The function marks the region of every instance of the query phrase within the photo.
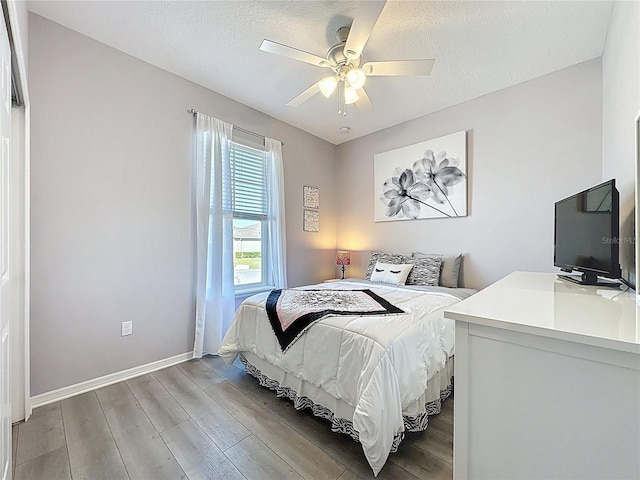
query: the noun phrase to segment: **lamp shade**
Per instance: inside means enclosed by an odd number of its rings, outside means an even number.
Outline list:
[[[337,265],[350,265],[350,252],[348,251],[337,251],[336,262]]]
[[[318,84],[322,94],[327,98],[329,98],[335,89],[338,83],[338,78],[335,76],[329,76],[331,77],[326,77],[321,80]]]
[[[352,87],[357,90],[363,87],[365,83],[366,79],[366,75],[363,70],[358,68],[359,69],[352,69],[347,73],[346,77]]]
[[[345,104],[352,104],[358,101],[359,100],[359,96],[357,92],[353,87],[350,86],[345,88],[344,93],[344,98]]]

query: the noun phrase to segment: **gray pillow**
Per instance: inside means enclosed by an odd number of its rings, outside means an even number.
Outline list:
[[[438,286],[439,284],[442,261],[442,256],[436,255],[428,255],[430,256],[410,257],[405,257],[405,263],[413,263],[414,266],[406,280],[406,285]]]
[[[439,285],[447,287],[456,288],[458,287],[459,273],[462,257],[462,253],[440,255],[436,254],[426,254],[419,252],[414,252],[412,257],[417,258],[438,256],[442,256],[442,264]]]
[[[401,254],[395,254],[378,251],[371,251],[371,257],[365,276],[366,280],[370,280],[372,272],[377,262],[385,263],[394,264],[400,264],[404,263],[405,256]]]

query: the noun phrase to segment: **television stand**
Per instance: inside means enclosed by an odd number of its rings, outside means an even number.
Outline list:
[[[460,302],[446,307],[444,317],[455,321],[454,479],[498,478],[516,480],[567,478],[631,478],[640,479],[640,408],[640,339],[637,328],[635,294],[627,292],[599,295],[591,288],[558,288],[556,274],[516,272]],[[518,432],[510,435],[495,432]]]
[[[611,288],[619,288],[621,284],[617,282],[599,280],[597,274],[593,273],[584,273],[581,275],[565,275],[559,274],[557,275],[559,279],[566,280],[580,285],[591,286],[597,286]]]

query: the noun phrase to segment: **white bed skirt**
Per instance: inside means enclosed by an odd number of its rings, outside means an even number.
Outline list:
[[[293,374],[286,372],[249,352],[243,352],[240,356],[249,374],[257,378],[261,385],[277,391],[278,396],[285,396],[291,399],[297,409],[311,408],[315,415],[332,421],[332,431],[349,434],[353,439],[358,440],[358,433],[353,428],[353,419],[355,407],[331,395],[321,388],[297,377]],[[428,416],[440,413],[441,402],[451,394],[454,365],[454,360],[451,356],[445,363],[444,367],[428,380],[425,392],[419,399],[403,408],[404,427],[406,431],[421,431],[426,429],[428,424]],[[404,431],[396,432],[395,440],[391,451],[396,451],[404,435]]]

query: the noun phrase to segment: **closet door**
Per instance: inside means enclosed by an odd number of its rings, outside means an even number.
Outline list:
[[[2,480],[9,480],[11,473],[11,423],[10,368],[9,364],[10,352],[10,327],[9,304],[11,283],[9,273],[9,144],[11,121],[11,57],[7,31],[3,16],[0,15],[0,143],[0,463],[0,472]]]

